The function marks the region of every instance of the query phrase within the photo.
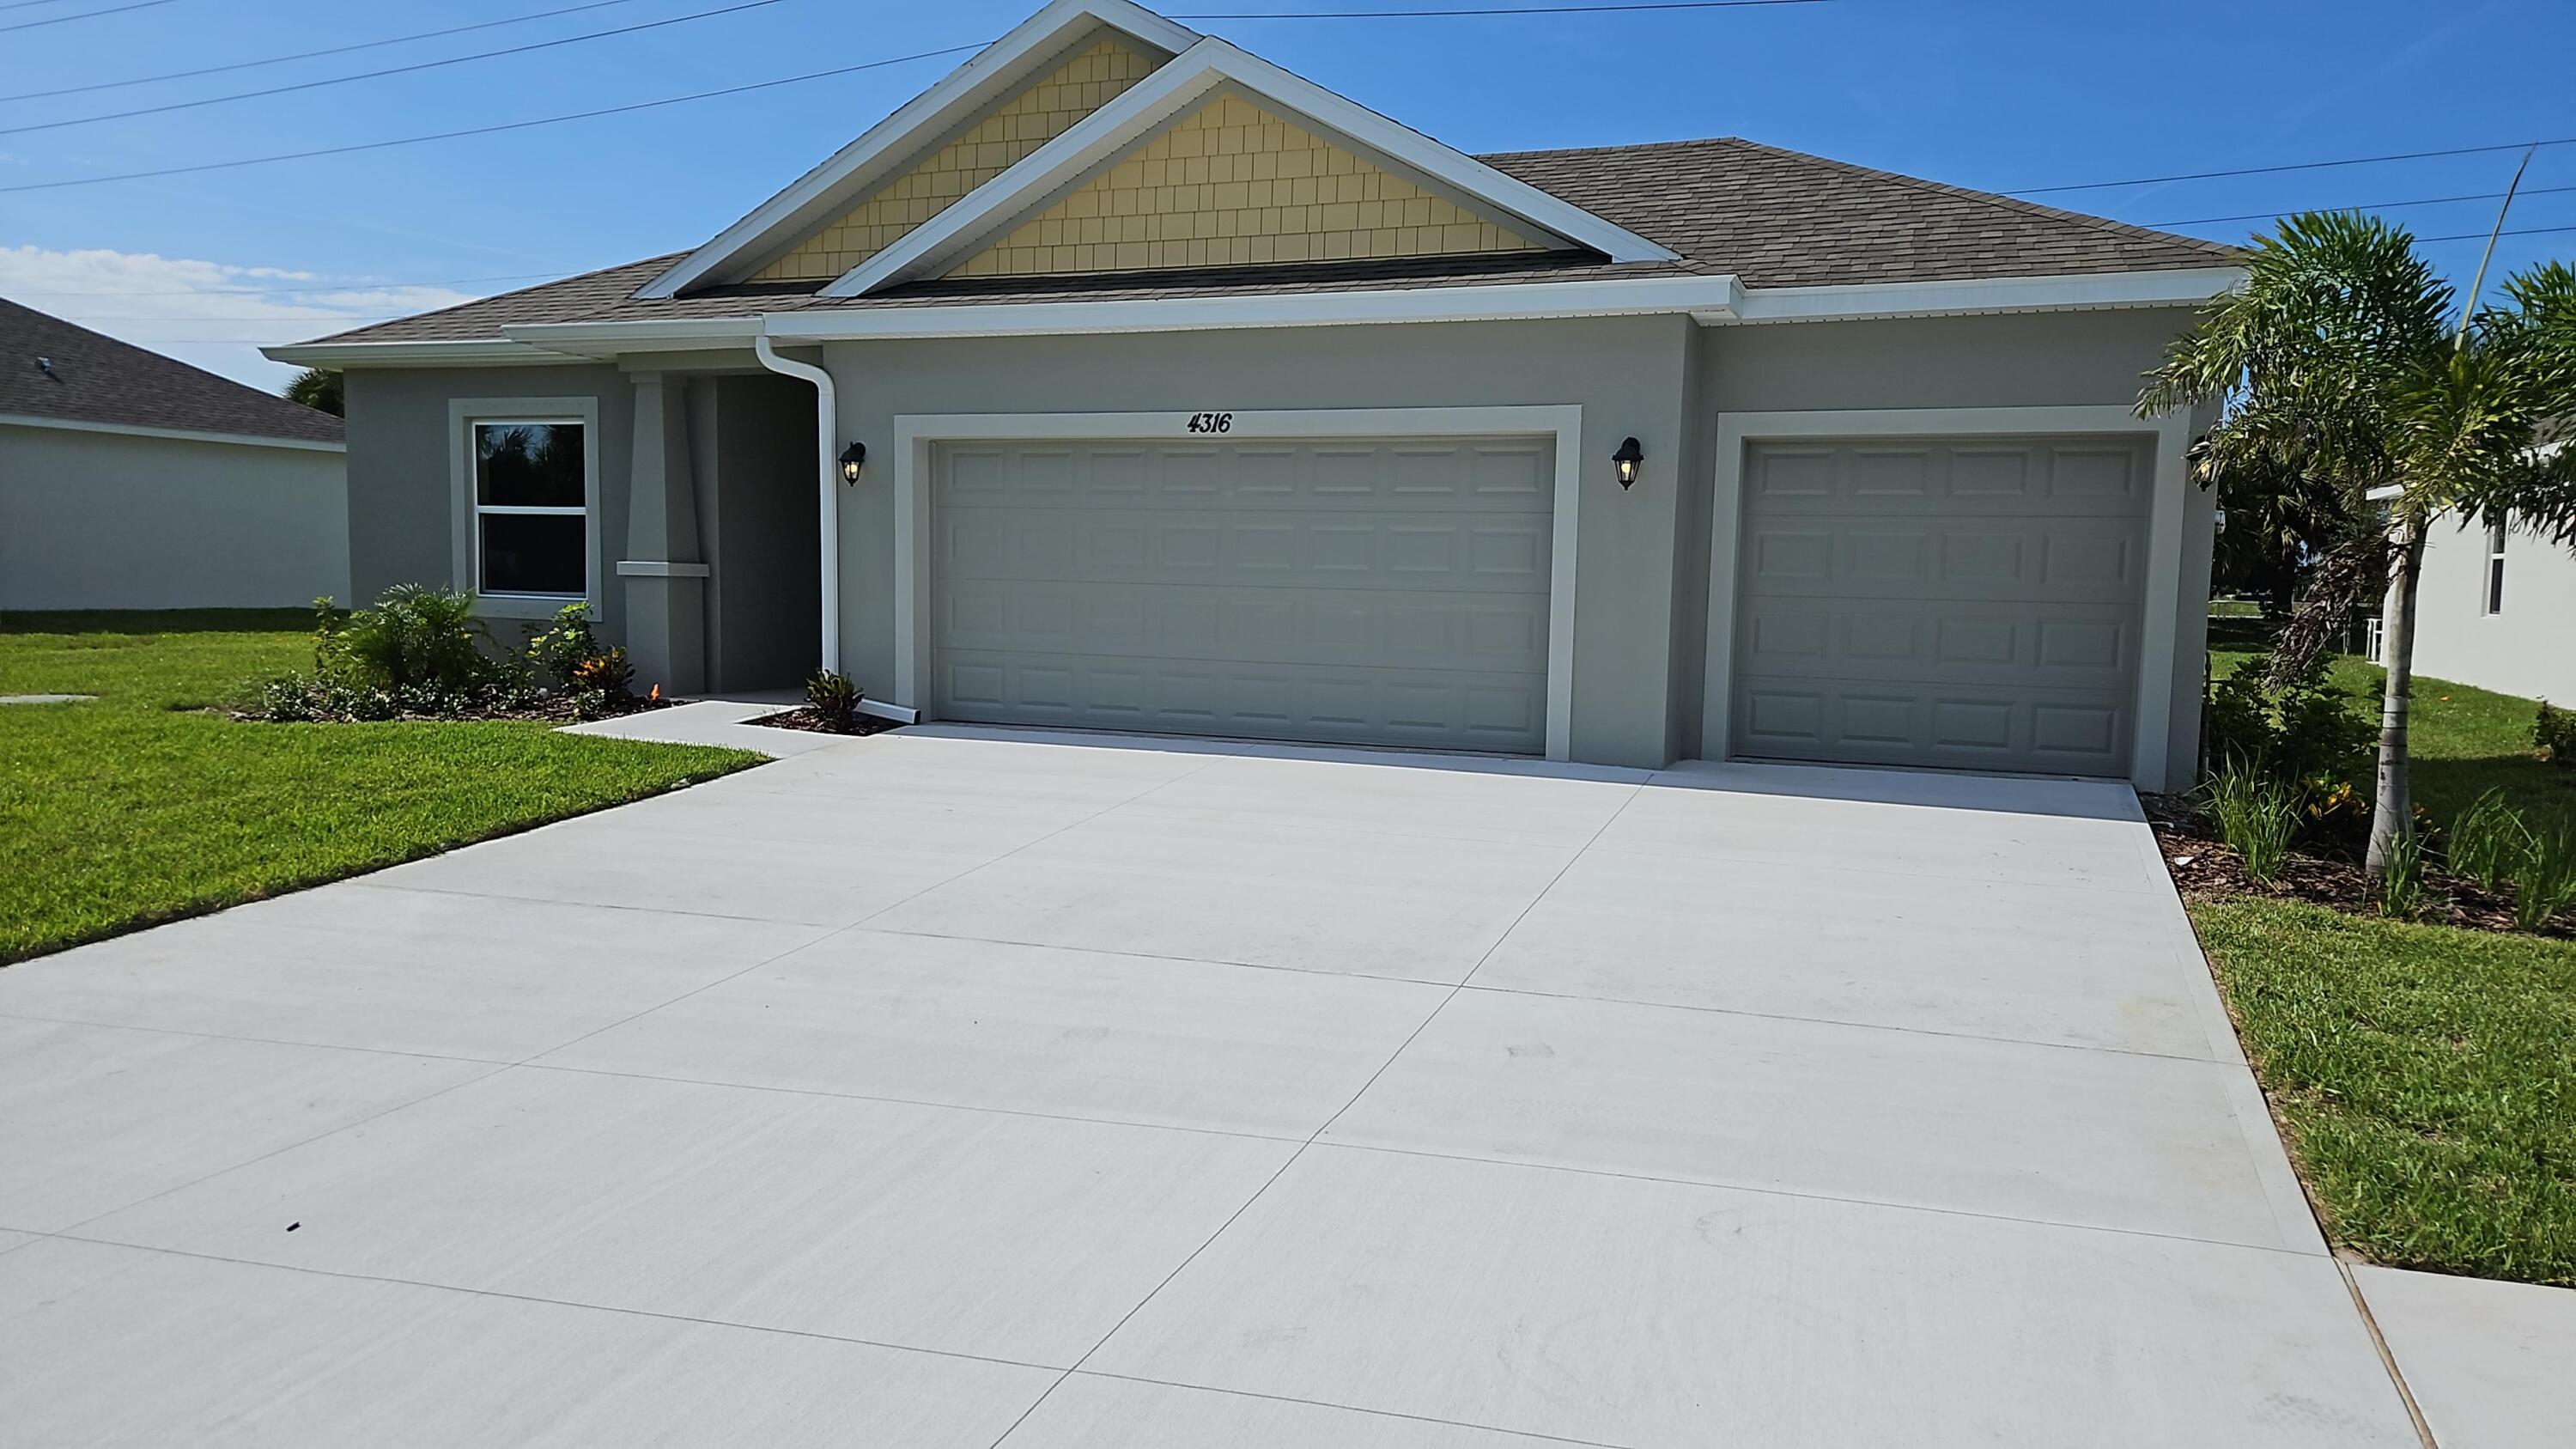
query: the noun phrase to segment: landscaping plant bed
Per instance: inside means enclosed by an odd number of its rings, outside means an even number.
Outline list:
[[[781,712],[752,719],[747,723],[767,727],[853,737],[867,736],[901,727],[896,722],[865,713],[855,713],[837,717],[810,706],[801,706]]]
[[[611,718],[663,709],[686,701],[655,694],[581,704],[572,694],[543,692],[517,700],[462,704],[448,703],[432,709],[409,709],[396,702],[389,713],[359,714],[330,709],[324,701],[317,700],[308,722],[340,723],[406,721],[514,721],[565,724]],[[245,722],[278,722],[281,717],[273,701],[252,709],[232,707],[216,711]]]
[[[2304,853],[2291,853],[2277,877],[2267,883],[2250,876],[2237,853],[2209,835],[2191,815],[2188,804],[2176,805],[2173,797],[2142,797],[2169,873],[2186,902],[2221,901],[2245,896],[2301,901],[2356,915],[2379,916],[2378,893],[2359,861]],[[2536,933],[2520,933],[2510,899],[2484,890],[2478,883],[2428,862],[2423,866],[2425,899],[2416,921],[2484,931],[2576,938],[2562,916]]]

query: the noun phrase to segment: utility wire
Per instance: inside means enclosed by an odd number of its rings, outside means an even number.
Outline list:
[[[98,10],[20,22],[0,27],[0,33],[28,29],[93,18],[172,3],[172,0],[135,0],[135,2]]]
[[[2272,211],[2135,224],[2158,228],[2210,225],[2230,222],[2270,220],[2300,211],[2352,211],[2373,212],[2418,206],[2501,199],[2506,193],[2492,192],[2339,206],[2277,209]],[[2553,194],[2576,191],[2576,184],[2538,188],[2526,187],[2521,189],[2521,195]]]
[[[707,99],[755,92],[809,81],[852,74],[919,60],[982,49],[987,42],[977,42],[736,86],[549,117],[416,136],[216,162],[0,187],[0,194],[53,189],[215,171],[269,163],[348,154],[468,137],[510,132],[573,121],[637,112]]]
[[[12,135],[159,114],[223,103],[305,91],[378,78],[438,69],[488,59],[521,54],[662,28],[687,22],[778,5],[783,0],[743,0],[728,6],[614,28],[487,51],[352,74],[118,112],[21,125],[0,127],[0,135]]]
[[[65,3],[65,0],[11,0],[11,3],[0,4],[0,12],[26,8],[33,8],[41,5]]]
[[[1647,0],[1643,3],[1504,6],[1436,9],[1344,11],[1271,11],[1171,14],[1167,18],[1175,20],[1216,21],[1315,20],[1515,16],[1536,15],[1705,10],[1824,4],[1839,0]]]
[[[632,0],[591,0],[584,4],[438,30],[163,74],[2,96],[0,102],[45,98],[183,79],[304,60],[525,23],[636,2]],[[18,0],[19,4],[60,3],[60,0]],[[0,4],[0,11],[12,7]]]
[[[2537,140],[2520,140],[2508,143],[2242,168],[2006,190],[1996,193],[2009,196],[2026,196],[2137,185],[2224,178],[2489,153],[2576,144],[2576,137]]]

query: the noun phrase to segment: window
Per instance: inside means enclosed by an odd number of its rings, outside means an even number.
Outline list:
[[[2489,524],[2486,531],[2486,564],[2484,576],[2484,613],[2489,616],[2500,615],[2504,609],[2506,525],[2500,520]]]
[[[476,591],[483,594],[582,597],[589,591],[586,426],[580,419],[528,419],[472,422],[472,520]]]

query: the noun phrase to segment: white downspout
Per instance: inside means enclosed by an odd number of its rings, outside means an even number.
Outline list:
[[[837,672],[842,668],[839,639],[840,625],[840,543],[838,523],[838,462],[834,443],[838,434],[836,387],[827,369],[780,356],[773,347],[765,325],[754,341],[756,357],[769,370],[811,383],[817,391],[816,439],[819,486],[821,632],[820,637],[821,668]]]

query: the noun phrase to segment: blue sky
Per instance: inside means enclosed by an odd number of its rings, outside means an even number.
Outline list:
[[[679,106],[462,140],[173,177],[11,192],[12,187],[389,138],[612,106],[992,38],[1039,0],[787,0],[600,40],[344,85],[90,124],[13,129],[455,56],[710,11],[745,0],[621,0],[579,13],[279,66],[0,103],[0,294],[268,387],[287,375],[252,347],[697,244],[956,64],[956,56]],[[2003,190],[2576,135],[2563,58],[2576,52],[2576,7],[2561,0],[2174,0],[2148,5],[2062,0],[1835,0],[1767,9],[1477,18],[1190,21],[1469,152],[1733,134],[1963,185]],[[8,0],[0,27],[0,96],[128,79],[556,10],[583,0],[462,0],[371,6],[303,0],[166,0],[59,24],[30,23],[136,4],[136,0]],[[2036,199],[2153,225],[2313,206],[2367,205],[2500,192],[2517,157],[2491,154],[2057,193]],[[2497,272],[2576,250],[2576,144],[2540,150],[2509,224],[2570,231],[2506,238]],[[1167,12],[1456,8],[1492,0],[1177,0]],[[2484,232],[2496,203],[2476,199],[2390,209],[2424,236]],[[2465,284],[2478,241],[2431,244],[2436,261]],[[2237,239],[2258,223],[2220,220],[2175,229]]]

